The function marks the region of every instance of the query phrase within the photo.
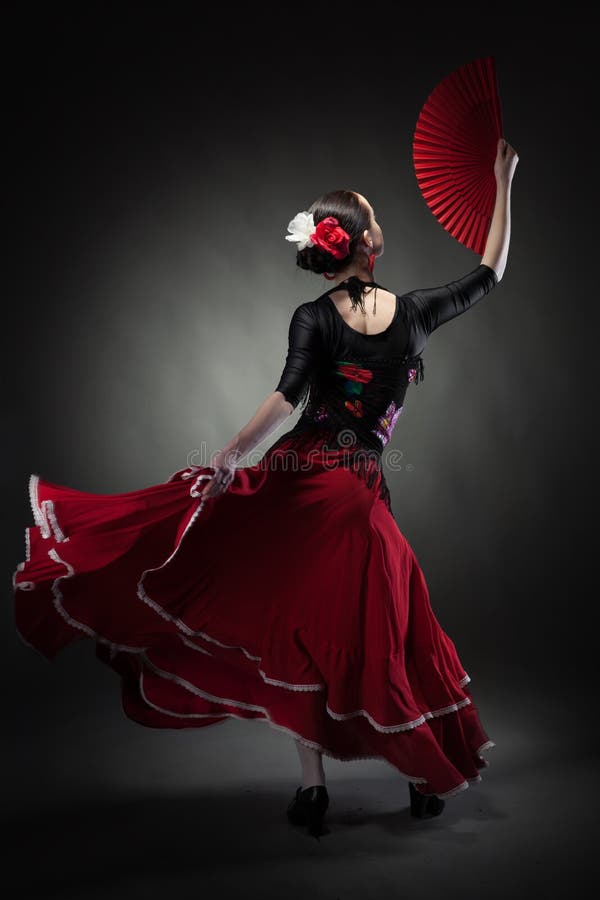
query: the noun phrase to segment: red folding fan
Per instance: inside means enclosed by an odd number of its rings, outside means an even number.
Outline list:
[[[443,79],[429,95],[419,115],[413,141],[413,160],[418,184],[427,205],[443,227],[459,242],[478,253],[483,255],[495,202],[496,182],[493,170],[498,139],[503,136],[502,116],[497,84],[494,58],[490,56],[472,61],[462,66]]]

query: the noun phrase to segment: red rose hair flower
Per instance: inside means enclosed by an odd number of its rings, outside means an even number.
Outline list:
[[[340,226],[337,218],[329,216],[320,221],[316,226],[314,233],[310,235],[310,239],[313,244],[332,254],[337,259],[341,259],[345,257],[349,254],[349,246],[351,239],[350,235]]]

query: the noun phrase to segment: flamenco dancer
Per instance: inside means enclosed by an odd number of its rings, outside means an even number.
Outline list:
[[[434,616],[423,571],[393,516],[382,460],[410,386],[424,378],[423,352],[429,336],[443,324],[465,312],[492,290],[505,272],[510,236],[510,189],[518,155],[502,138],[493,164],[497,190],[494,211],[481,264],[463,277],[444,285],[396,295],[373,280],[374,260],[383,254],[383,235],[370,202],[356,191],[340,190],[323,195],[289,223],[286,239],[295,244],[298,266],[324,276],[332,283],[319,298],[299,304],[291,317],[287,358],[279,381],[244,427],[205,465],[188,465],[159,484],[121,494],[92,494],[30,475],[29,494],[35,524],[25,529],[26,558],[13,573],[16,629],[24,641],[51,661],[63,647],[81,639],[92,639],[97,658],[120,675],[122,709],[131,720],[152,728],[203,728],[237,718],[261,720],[295,740],[303,778],[286,810],[288,819],[320,837],[329,800],[322,755],[342,760],[381,758],[408,782],[411,814],[420,817],[439,816],[447,799],[482,779],[478,771],[489,764],[480,754],[495,745],[484,732],[457,650]],[[299,421],[251,465],[240,463],[300,406]]]

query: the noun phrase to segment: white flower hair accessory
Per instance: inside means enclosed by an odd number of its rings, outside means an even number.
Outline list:
[[[313,243],[310,236],[315,232],[315,225],[312,213],[304,212],[299,212],[290,222],[286,229],[291,233],[285,236],[285,240],[296,242],[298,251],[305,249],[308,245]]]

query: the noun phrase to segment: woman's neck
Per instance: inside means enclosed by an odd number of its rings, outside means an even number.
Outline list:
[[[369,268],[367,263],[355,262],[352,265],[345,269],[336,273],[334,285],[337,285],[353,276],[361,280],[362,281],[369,282],[374,280],[372,271]]]

